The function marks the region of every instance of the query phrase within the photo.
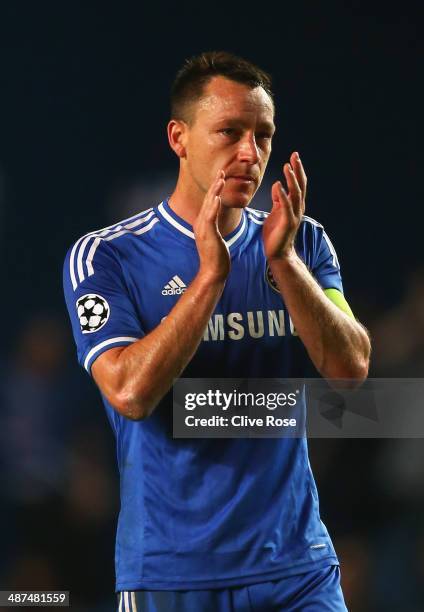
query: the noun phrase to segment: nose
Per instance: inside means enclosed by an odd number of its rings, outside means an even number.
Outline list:
[[[240,162],[245,162],[250,164],[254,164],[258,163],[259,159],[259,153],[257,145],[254,134],[246,134],[245,137],[240,140],[239,143],[238,157]]]

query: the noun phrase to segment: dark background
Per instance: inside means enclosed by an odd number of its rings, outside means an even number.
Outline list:
[[[108,5],[101,3],[4,3],[0,10],[0,251],[2,343],[0,349],[1,534],[0,588],[66,588],[72,590],[74,604],[84,610],[113,610],[113,542],[118,499],[113,441],[96,392],[88,377],[77,367],[61,290],[61,268],[66,249],[81,235],[160,202],[167,195],[177,175],[177,161],[169,149],[165,130],[171,81],[185,58],[204,50],[223,49],[245,56],[273,74],[278,126],[266,181],[253,205],[268,208],[269,182],[280,178],[281,167],[293,150],[299,150],[309,178],[307,213],[323,223],[339,254],[347,298],[355,314],[371,332],[374,348],[371,375],[393,377],[422,376],[424,361],[424,273],[422,247],[423,202],[419,137],[423,100],[422,91],[423,53],[419,2],[386,3],[334,2],[281,5],[174,3]],[[373,610],[412,612],[424,610],[424,442],[392,440],[311,441],[311,459],[320,491],[322,516],[332,534],[341,559],[346,598],[353,612]]]

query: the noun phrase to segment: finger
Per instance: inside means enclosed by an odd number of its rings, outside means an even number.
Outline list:
[[[283,168],[284,174],[286,178],[289,194],[290,200],[292,204],[293,210],[296,216],[300,216],[302,213],[302,193],[299,184],[292,168],[290,164],[286,163]]]
[[[213,186],[213,184],[218,182],[222,180],[225,180],[225,172],[221,169],[217,174],[214,181],[211,186]]]
[[[219,181],[214,182],[213,186],[211,187],[210,192],[208,195],[213,199],[213,198],[221,193],[225,184],[225,181],[221,178],[217,180]]]
[[[273,184],[271,189],[272,199],[274,207],[279,208],[283,207],[287,208],[291,208],[291,207],[287,193],[282,185],[281,181],[278,181]]]
[[[213,181],[212,182],[206,195],[206,199],[209,196],[213,198],[221,193],[223,188],[225,184],[225,174],[223,170],[220,170]]]
[[[205,201],[202,211],[201,218],[200,217],[201,222],[207,225],[214,224],[217,220],[221,205],[221,200],[220,196],[216,195],[217,196],[212,196]]]
[[[218,181],[215,191],[215,195],[220,195],[225,185],[225,180],[224,178],[220,178]]]
[[[214,203],[214,198],[222,193],[223,187],[224,189],[225,181],[222,177],[223,173],[219,173],[210,186],[207,192],[203,201],[202,207],[199,214],[206,214],[206,213]]]
[[[298,152],[293,152],[290,158],[290,161],[296,177],[302,192],[304,201],[306,197],[307,183],[307,177],[303,167],[303,165]]]
[[[221,178],[220,178],[211,193],[205,199],[204,208],[204,217],[206,221],[214,223],[217,226],[219,214],[221,210],[222,199],[220,195],[226,182]]]
[[[222,203],[221,197],[219,196],[215,196],[214,207],[215,210],[214,215],[214,220],[217,231],[219,232],[218,224],[218,220],[221,209]]]

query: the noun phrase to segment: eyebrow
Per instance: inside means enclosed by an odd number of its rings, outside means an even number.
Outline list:
[[[244,127],[246,122],[242,121],[243,120],[223,118],[216,121],[216,125],[226,125],[232,127]],[[264,121],[259,123],[258,128],[267,130],[273,133],[275,132],[276,128],[275,124],[272,122]]]

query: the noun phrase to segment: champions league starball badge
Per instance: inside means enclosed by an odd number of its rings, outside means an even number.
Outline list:
[[[110,313],[110,308],[107,301],[102,296],[95,294],[86,294],[78,299],[76,303],[77,312],[81,328],[83,334],[96,332],[104,326],[108,320]]]
[[[278,286],[274,278],[270,269],[269,263],[267,263],[266,267],[265,276],[268,283],[275,292],[280,293]]]

